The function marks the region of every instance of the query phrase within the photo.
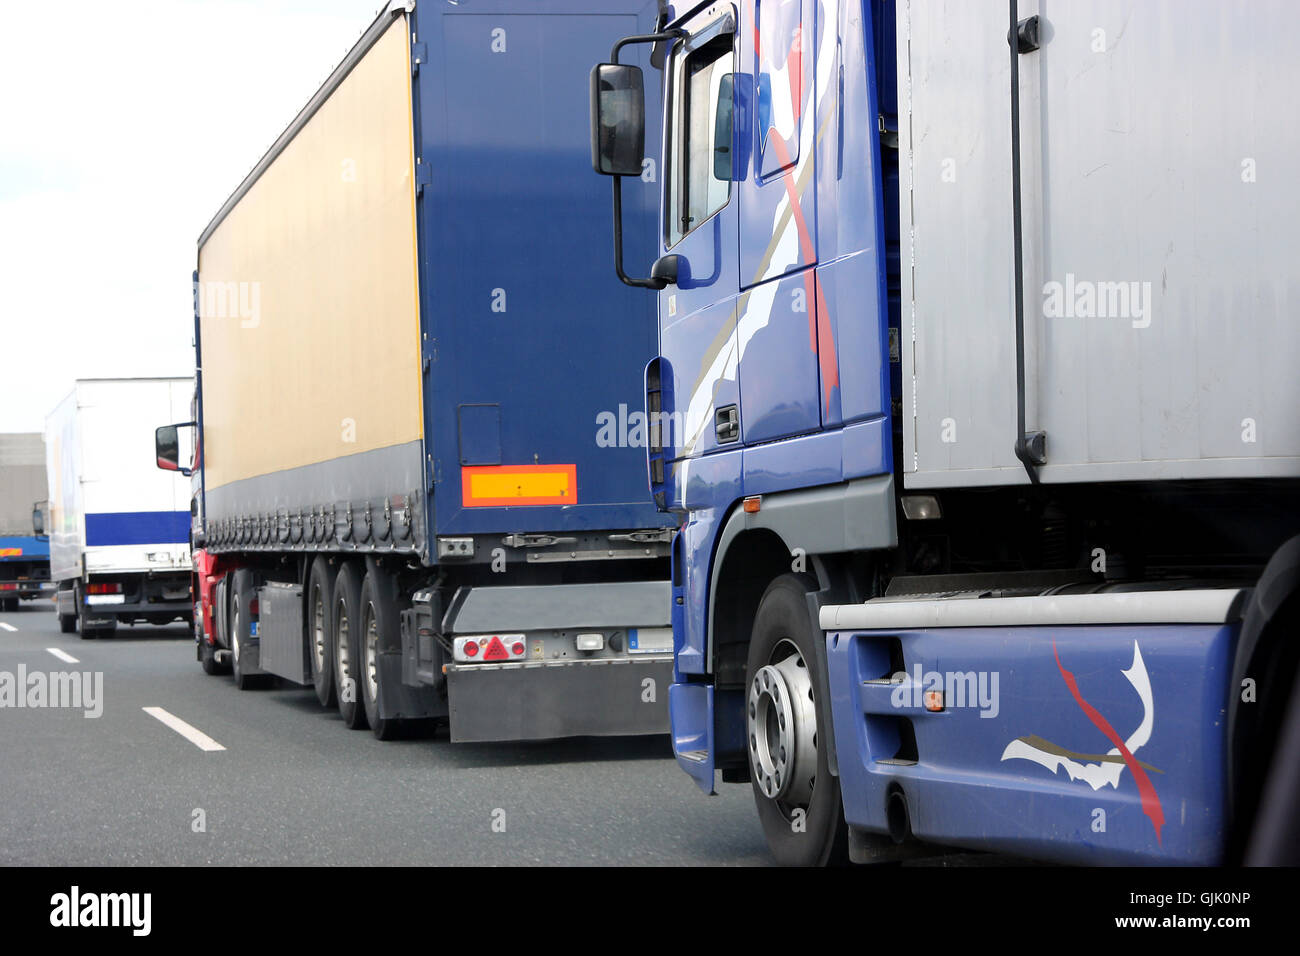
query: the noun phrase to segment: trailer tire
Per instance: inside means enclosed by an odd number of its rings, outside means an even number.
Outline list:
[[[848,862],[848,837],[839,782],[829,769],[825,734],[817,735],[817,728],[830,722],[829,701],[818,698],[820,660],[814,643],[822,636],[809,617],[805,579],[789,573],[774,580],[764,593],[755,616],[747,662],[745,690],[746,739],[752,788],[762,828],[773,855],[781,865],[824,866]]]
[[[312,563],[308,586],[305,624],[307,632],[314,689],[319,702],[324,707],[333,709],[337,704],[334,657],[333,605],[335,576],[324,558],[319,558]]]
[[[363,581],[361,593],[362,611],[360,637],[361,651],[358,682],[367,721],[375,737],[381,740],[395,740],[405,732],[407,722],[402,719],[381,717],[380,700],[393,689],[386,688],[379,660],[381,650],[401,646],[400,620],[401,608],[398,585],[394,577],[372,562]]]
[[[19,609],[17,604],[19,603],[17,598],[6,598],[0,601],[0,612],[10,613],[15,612]]]
[[[64,634],[70,634],[76,632],[77,628],[77,619],[75,615],[70,615],[58,614],[60,632]]]
[[[361,573],[357,561],[346,561],[341,564],[335,582],[333,604],[334,663],[338,710],[348,729],[367,729],[365,707],[359,699],[360,693],[357,663],[360,659],[360,634],[362,614],[361,599]]]
[[[217,647],[230,650],[230,643],[228,622],[230,614],[229,591],[230,574],[226,574],[218,581],[215,589],[214,608],[214,635]]]
[[[242,691],[266,687],[269,683],[269,675],[247,673],[241,665],[242,649],[251,642],[252,603],[255,591],[255,587],[252,570],[241,569],[234,572],[232,610],[230,625],[231,653],[231,669],[236,687]]]

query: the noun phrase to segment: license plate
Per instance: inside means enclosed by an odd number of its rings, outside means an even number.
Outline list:
[[[116,594],[108,594],[106,595],[86,595],[85,600],[86,604],[91,606],[100,605],[108,605],[123,604],[125,600],[124,595]]]
[[[628,630],[628,652],[632,654],[665,653],[671,652],[673,648],[672,633],[672,628],[643,628]]]

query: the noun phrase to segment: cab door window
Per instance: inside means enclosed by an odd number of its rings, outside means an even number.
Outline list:
[[[718,127],[716,121],[723,79],[734,70],[733,33],[725,32],[697,48],[678,56],[675,73],[675,107],[670,142],[670,184],[666,220],[668,245],[672,246],[727,205],[731,191],[731,181],[715,176],[715,152],[718,148],[729,149],[730,143],[715,143]]]

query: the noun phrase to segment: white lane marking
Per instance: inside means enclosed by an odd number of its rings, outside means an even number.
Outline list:
[[[18,629],[12,625],[4,622],[0,622],[0,627],[8,631],[12,632],[16,632]]]
[[[181,719],[173,715],[161,707],[149,706],[141,709],[155,718],[191,742],[200,749],[206,751],[225,751],[225,747]]]
[[[47,652],[64,662],[73,664],[80,663],[78,659],[58,648],[50,647],[46,648]]]

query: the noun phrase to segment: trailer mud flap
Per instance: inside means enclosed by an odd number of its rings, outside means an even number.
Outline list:
[[[448,710],[446,698],[433,687],[411,686],[403,683],[403,655],[400,650],[380,652],[379,657],[381,691],[378,700],[380,719],[417,719],[446,717]]]
[[[451,739],[456,742],[474,742],[560,738],[564,737],[663,734],[668,732],[667,691],[672,679],[671,659],[657,659],[585,663],[457,666],[447,669]]]
[[[306,637],[303,625],[303,589],[301,585],[271,582],[259,588],[259,619],[257,623],[257,640],[252,648],[241,648],[241,667],[251,673],[250,666],[301,685],[310,684],[312,680]]]

